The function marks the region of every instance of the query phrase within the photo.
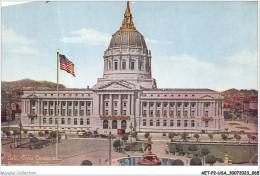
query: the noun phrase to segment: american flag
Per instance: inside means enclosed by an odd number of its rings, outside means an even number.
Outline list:
[[[64,70],[71,74],[75,77],[76,77],[76,76],[74,72],[74,64],[70,61],[68,60],[70,59],[66,59],[68,58],[64,55],[59,54],[60,62],[60,69],[63,70]]]

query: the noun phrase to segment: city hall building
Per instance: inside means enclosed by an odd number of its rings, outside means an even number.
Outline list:
[[[64,131],[89,130],[98,130],[99,133],[107,133],[110,131],[115,134],[121,129],[125,129],[126,132],[130,131],[130,126],[137,131],[165,132],[196,131],[201,132],[201,130],[214,131],[222,131],[224,128],[223,105],[223,98],[219,92],[207,89],[158,89],[155,79],[151,77],[152,73],[151,63],[152,59],[151,52],[147,47],[143,36],[136,29],[134,25],[130,8],[128,3],[121,28],[112,36],[108,49],[104,53],[104,64],[103,77],[98,79],[96,84],[92,88],[82,89],[63,89],[59,90],[59,104],[57,104],[57,93],[56,89],[50,89],[25,91],[22,100],[22,124],[24,128],[39,130],[55,130],[59,122],[59,129]],[[58,115],[55,113],[58,105]]]

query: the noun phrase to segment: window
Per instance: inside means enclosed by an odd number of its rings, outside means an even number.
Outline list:
[[[167,116],[167,110],[164,110],[164,116]]]
[[[83,102],[81,102],[81,106],[84,106],[86,104]],[[84,96],[84,94],[81,95]]]
[[[31,118],[31,124],[34,124],[34,118]]]
[[[181,121],[179,119],[177,122],[177,126],[180,127],[181,125]]]
[[[188,116],[188,111],[184,111],[184,116]]]
[[[72,102],[69,102],[69,106],[72,106]]]
[[[87,110],[87,115],[90,115],[90,109]]]
[[[191,116],[195,116],[195,111],[191,111]]]
[[[184,123],[184,127],[187,127],[188,125],[188,120],[185,120]]]
[[[65,115],[65,109],[62,109],[62,115]]]
[[[147,111],[145,109],[143,113],[146,117],[147,114]]]
[[[114,70],[117,70],[118,68],[118,62],[114,62]]]
[[[209,107],[210,105],[210,103],[204,103],[205,107]]]
[[[109,60],[108,65],[108,70],[111,70],[111,62]]]
[[[208,111],[205,111],[205,116],[208,116]]]
[[[188,107],[188,103],[184,103],[184,106],[187,107]]]
[[[71,116],[72,114],[72,109],[69,109],[68,111],[68,115]]]
[[[150,111],[150,116],[153,116],[153,110]]]
[[[52,118],[49,118],[49,124],[52,124]]]
[[[157,120],[156,122],[156,126],[160,126],[160,120]]]
[[[46,124],[46,118],[43,118],[43,124]]]
[[[80,125],[83,125],[83,118],[81,118],[80,121]]]
[[[177,111],[177,116],[181,116],[181,111]]]
[[[50,106],[53,106],[53,102],[50,102]]]
[[[69,122],[66,124],[70,125],[71,123],[71,118],[68,118],[67,122]]]
[[[143,102],[144,107],[148,106],[147,105],[146,101],[144,104]]]
[[[195,107],[196,103],[191,103],[191,106],[194,107]]]
[[[108,129],[108,122],[109,121],[105,120],[103,122],[103,129]]]
[[[206,120],[205,123],[205,127],[208,127],[209,125],[209,121]]]
[[[143,126],[146,126],[146,119],[143,119]]]
[[[142,70],[143,64],[143,62],[139,62],[139,70]]]
[[[170,122],[170,126],[173,127],[174,125],[174,121],[172,119]]]
[[[115,101],[114,106],[117,107],[117,102],[116,103]]]
[[[108,107],[108,102],[105,102],[105,106]]]
[[[74,125],[77,125],[77,120],[78,119],[74,118]]]
[[[114,115],[117,115],[117,110],[114,110]]]
[[[194,127],[195,125],[195,121],[193,120],[191,120],[191,127]]]
[[[55,118],[55,124],[57,124],[57,118]]]
[[[164,103],[164,107],[167,107],[168,104],[166,103]],[[166,95],[165,94],[165,96],[166,96]]]
[[[180,107],[181,105],[181,103],[177,103],[177,106]]]
[[[123,102],[123,106],[126,107],[126,102]]]
[[[75,109],[74,111],[74,115],[77,116],[78,114],[78,109]]]
[[[47,102],[44,102],[44,105],[47,106]],[[46,95],[47,97],[47,94]]]
[[[150,126],[153,126],[153,120],[150,120]]]
[[[63,117],[61,120],[61,124],[65,124],[65,119]]]
[[[43,115],[47,115],[47,109],[44,109]]]
[[[126,110],[123,110],[123,114],[125,117],[126,113]]]
[[[126,121],[127,120],[122,120],[121,123],[121,129],[126,129],[127,124]]]
[[[54,114],[54,110],[52,109],[50,109],[50,114],[53,115]]]
[[[83,116],[84,114],[84,110],[82,108],[80,111],[80,115]]]
[[[170,106],[173,107],[174,105],[174,103],[170,103]]]
[[[117,120],[113,120],[112,123],[112,129],[117,129]]]
[[[90,125],[90,120],[91,119],[87,118],[87,125]]]
[[[87,105],[90,106],[91,106],[91,103],[89,101]]]
[[[157,110],[157,116],[160,116],[160,110]]]
[[[174,116],[174,111],[170,111],[170,116]]]
[[[32,109],[31,112],[33,114],[35,114],[35,109]]]
[[[150,106],[153,107],[154,103],[150,103]]]
[[[160,107],[161,103],[157,103],[157,107]]]
[[[131,70],[134,70],[135,66],[135,63],[133,62],[131,62]]]
[[[75,106],[78,106],[78,102],[77,103],[76,101]],[[77,94],[76,93],[76,95],[77,95]]]
[[[163,126],[167,126],[167,120],[164,120],[163,122]]]
[[[123,61],[122,64],[122,69],[124,69],[125,71],[126,67],[126,61]]]

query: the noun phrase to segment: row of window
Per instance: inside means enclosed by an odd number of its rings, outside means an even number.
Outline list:
[[[59,95],[59,96],[63,96],[64,97],[70,95],[68,96],[73,96],[71,95],[76,96],[80,95],[80,94],[59,94]],[[45,96],[49,96],[47,95],[53,96],[55,94],[45,94]],[[82,95],[80,96],[84,96],[85,94],[81,94]],[[90,95],[91,94],[87,94],[89,97]]]
[[[127,102],[124,102],[122,103],[124,108],[125,107],[127,106]],[[109,106],[109,102],[105,102],[105,107],[108,107]],[[117,107],[118,106],[118,102],[114,102],[114,107]]]
[[[112,129],[118,129],[118,125],[117,120],[113,120],[112,123]],[[108,129],[109,127],[108,120],[103,120],[103,129]],[[121,129],[126,129],[127,125],[127,124],[126,120],[122,120],[121,123]]]
[[[123,60],[121,64],[121,69],[124,70],[128,69],[127,68],[127,61],[125,60]],[[118,61],[114,61],[113,70],[117,70],[120,69],[119,67],[119,63]],[[136,66],[136,62],[135,61],[131,61],[130,64],[130,68],[131,70],[135,70]],[[138,63],[138,69],[140,70],[144,70],[144,66],[145,66],[143,62],[141,61],[139,62]],[[111,61],[107,61],[107,70],[112,70],[112,63]],[[146,68],[148,71],[148,65],[147,63]]]
[[[195,120],[191,120],[190,123],[190,127],[195,127]],[[161,122],[160,120],[156,120],[156,126],[161,126]],[[170,127],[174,127],[174,120],[170,120]],[[181,120],[177,120],[177,127],[181,127]],[[184,127],[188,127],[188,120],[184,120]],[[145,119],[143,119],[143,126],[147,126],[147,120]],[[150,122],[149,124],[150,126],[154,126],[154,121],[152,120],[148,121]],[[167,126],[167,120],[163,120],[163,126]]]
[[[168,104],[167,102],[161,103],[162,102],[158,102],[157,101],[156,106],[159,107],[162,105],[165,107],[169,106],[168,105]],[[174,102],[170,102],[170,107],[174,107],[175,106],[175,103]],[[197,103],[193,102],[189,104],[192,106],[190,107],[194,107],[197,105],[195,104]],[[182,103],[178,102],[177,104],[176,102],[177,107],[181,107],[182,105]],[[205,108],[206,107],[209,107],[210,105],[210,103],[204,103]],[[188,107],[189,103],[185,102],[184,104],[183,102],[184,107]],[[143,105],[145,107],[147,107],[148,103],[146,102],[144,102]],[[151,102],[150,105],[150,107],[153,107],[155,103],[153,102]]]
[[[74,113],[72,113],[72,109],[68,109],[68,116],[72,116],[73,115],[77,116],[79,115],[78,111],[79,113],[78,109],[74,109]],[[56,115],[56,110],[54,109],[50,109],[50,112],[49,113],[51,116]],[[66,109],[62,109],[62,111],[61,115],[64,116],[66,113]],[[31,114],[36,114],[36,110],[35,109],[31,109],[31,113],[30,111]],[[90,115],[91,113],[90,109],[88,109],[87,108],[86,115]],[[83,116],[84,114],[84,109],[81,109],[80,111],[80,115]],[[48,113],[47,114],[47,109],[44,109],[43,111],[43,115],[47,115]],[[59,109],[58,112],[59,114]]]
[[[118,110],[114,110],[113,113],[113,115],[119,115],[118,112]],[[121,115],[125,115],[123,116],[127,115],[127,110],[123,110],[122,112],[124,113]],[[105,115],[109,115],[109,110],[105,110]]]
[[[58,103],[51,101],[50,100],[49,105],[52,106],[55,104],[55,105]],[[33,108],[36,104],[36,102],[35,101],[31,101],[31,105]],[[85,106],[85,102],[80,102],[81,106]],[[62,102],[62,106],[66,106],[66,102]],[[68,106],[72,106],[72,102],[68,102]],[[90,108],[91,104],[90,102],[89,102],[87,102],[87,106],[89,106]],[[44,102],[44,106],[47,106],[49,104],[46,102]],[[74,105],[77,106],[79,105],[78,102],[75,102]]]
[[[61,124],[66,125],[64,124],[68,125],[69,125],[72,123],[71,120],[72,122],[71,118],[67,118],[67,124],[66,123],[66,122],[65,118],[61,118]],[[47,122],[47,118],[43,118],[43,124],[47,124],[48,121],[48,124],[53,124],[53,118],[49,118]],[[80,118],[79,123],[79,125],[84,125],[84,119],[82,118]],[[74,118],[73,123],[74,125],[78,125],[78,119],[76,118]],[[88,117],[86,120],[86,125],[90,125],[90,120]],[[35,122],[34,118],[31,118],[31,124],[34,124],[34,120]],[[57,118],[55,118],[54,123],[55,124],[57,124]]]
[[[149,94],[143,94],[144,98],[145,97],[148,95],[149,97]],[[162,95],[158,94],[157,93],[157,97],[160,97]],[[150,94],[151,97],[155,96],[153,95],[155,94]],[[164,94],[164,97],[167,97],[167,94]],[[174,97],[173,93],[172,95],[171,93],[171,97]],[[178,96],[179,97],[181,97],[180,93]],[[185,95],[185,97],[188,97],[188,95]],[[196,95],[191,95],[193,97]]]
[[[163,112],[163,116],[167,116],[168,114],[168,110],[164,110]],[[161,111],[159,110],[156,111],[156,116],[161,116]],[[204,111],[204,116],[209,116],[209,112],[208,111]],[[154,111],[152,110],[150,110],[150,114],[149,114],[150,116],[154,116]],[[190,114],[190,116],[195,116],[195,111],[191,111]],[[172,116],[174,116],[174,112],[175,111],[171,110],[169,115]],[[181,112],[183,111],[177,111],[177,116],[181,116],[182,114]],[[147,116],[147,110],[143,110],[143,115],[146,116]],[[188,116],[188,111],[184,111],[183,115],[186,116]]]

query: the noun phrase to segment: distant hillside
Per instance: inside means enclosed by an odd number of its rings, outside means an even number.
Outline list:
[[[57,87],[57,84],[49,81],[36,81],[29,79],[24,79],[22,80],[15,81],[9,82],[5,81],[1,81],[2,90],[4,90],[8,91],[18,89],[22,90],[26,90],[42,88],[42,89],[55,88]],[[60,84],[59,87],[62,88],[66,88],[65,86]]]

